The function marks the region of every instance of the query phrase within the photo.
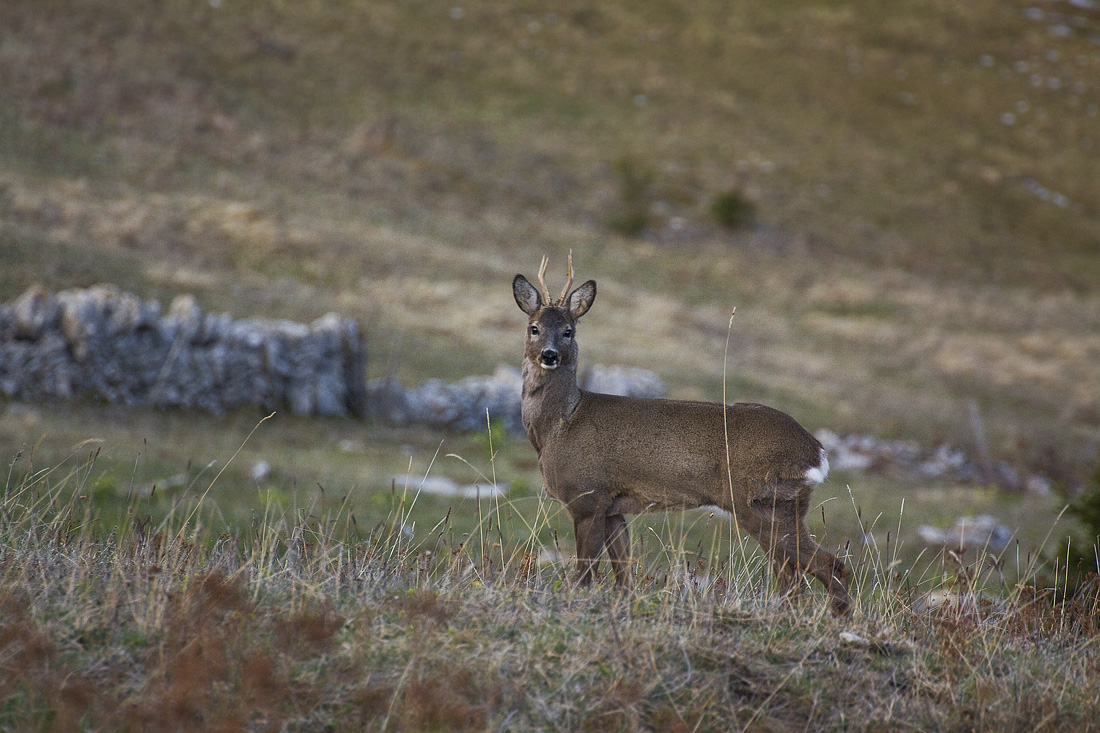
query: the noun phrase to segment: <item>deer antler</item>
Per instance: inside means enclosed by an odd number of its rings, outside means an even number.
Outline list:
[[[570,289],[574,279],[574,274],[572,260],[572,252],[570,249],[568,259],[568,279],[557,302],[559,306],[565,305]]]
[[[548,288],[544,280],[545,273],[548,265],[549,260],[547,256],[543,256],[538,275],[538,281],[541,288],[542,300],[545,305],[553,305],[559,307],[565,304],[569,294],[569,290],[574,280],[574,274],[572,260],[572,250],[570,250],[568,260],[567,281],[557,301],[551,301]]]
[[[544,277],[549,261],[548,257],[544,255],[541,264],[538,276],[538,281],[541,288],[543,301],[544,305],[550,305],[551,303],[548,288],[544,281]]]

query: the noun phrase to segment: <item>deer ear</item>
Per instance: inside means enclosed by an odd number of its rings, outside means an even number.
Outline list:
[[[590,280],[580,286],[569,295],[568,302],[568,310],[570,315],[574,320],[578,319],[586,313],[592,305],[596,296],[596,281]]]
[[[519,308],[529,315],[532,315],[543,305],[541,295],[531,283],[522,274],[517,274],[513,281],[513,294]]]

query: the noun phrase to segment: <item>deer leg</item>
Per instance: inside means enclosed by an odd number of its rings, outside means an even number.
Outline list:
[[[847,588],[849,571],[842,561],[816,543],[811,537],[800,513],[802,503],[797,500],[760,500],[752,501],[752,507],[758,518],[760,533],[757,538],[771,558],[781,586],[789,586],[792,577],[797,582],[796,572],[809,574],[821,582],[830,594],[830,608],[837,616],[846,615],[850,609],[850,601]]]
[[[579,574],[579,581],[581,585],[590,585],[594,579],[598,568],[599,558],[604,548],[606,536],[606,519],[604,515],[574,518],[574,529],[577,548],[577,567]]]
[[[778,558],[772,553],[773,559],[772,563],[777,589],[781,595],[792,597],[801,594],[805,589],[805,584],[801,581],[799,570],[784,558]]]
[[[813,542],[807,530],[803,530],[802,547],[809,545],[812,549],[800,549],[802,556],[800,561],[810,574],[819,580],[830,594],[830,609],[836,616],[845,616],[849,614],[851,605],[848,590],[849,571],[843,562],[830,552]]]
[[[628,527],[625,519],[622,514],[616,514],[605,517],[605,541],[617,584],[628,589],[632,587],[633,583],[630,565],[630,555],[631,551]]]
[[[809,506],[812,487],[803,487],[798,496],[798,524],[802,537],[801,544],[809,542],[813,548],[811,574],[823,584],[830,594],[830,608],[836,616],[847,616],[851,609],[850,598],[848,591],[849,571],[844,562],[812,540],[804,522]]]
[[[786,543],[783,528],[791,526],[785,502],[758,500],[751,505],[752,516],[746,527],[759,542],[770,559],[775,579],[776,589],[781,596],[790,597],[800,593],[805,589],[801,569],[797,562],[797,556],[792,557],[784,550]]]
[[[773,568],[780,592],[790,597],[804,592],[807,587],[802,577],[802,571],[798,565],[785,558],[781,558],[772,553],[773,561]],[[788,510],[784,511],[784,519],[780,520],[772,512],[768,522],[785,521],[790,522],[790,516],[794,517],[801,531],[808,537],[808,532],[804,526],[804,520],[808,507],[809,494],[797,496],[794,515]],[[800,546],[802,537],[800,533],[796,537],[796,541]]]

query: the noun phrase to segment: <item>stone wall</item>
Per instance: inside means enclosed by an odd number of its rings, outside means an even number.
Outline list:
[[[115,404],[189,408],[218,412],[253,404],[267,410],[287,409],[298,415],[366,415],[365,373],[366,354],[357,323],[331,313],[307,325],[288,321],[256,319],[235,320],[227,314],[202,313],[192,296],[178,296],[162,315],[160,302],[144,300],[108,284],[52,294],[33,286],[13,302],[0,306],[0,394],[12,398],[91,396]]]

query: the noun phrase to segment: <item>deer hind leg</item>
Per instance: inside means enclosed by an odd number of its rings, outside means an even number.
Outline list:
[[[631,572],[630,561],[631,549],[627,522],[622,514],[614,514],[605,517],[605,541],[617,584],[628,589],[633,586],[633,578]]]
[[[804,514],[808,502],[803,496],[797,499],[757,500],[752,502],[752,508],[756,516],[760,532],[757,538],[771,558],[781,587],[790,590],[792,582],[799,585],[798,573],[805,573],[819,580],[830,594],[830,607],[833,613],[839,616],[846,615],[850,609],[850,601],[848,591],[848,569],[840,559],[820,546],[812,539],[804,522]]]
[[[752,502],[751,506],[752,513],[744,527],[758,540],[770,560],[775,578],[777,592],[783,596],[793,596],[802,593],[806,587],[803,577],[803,569],[798,562],[798,556],[787,551],[788,545],[792,546],[797,543],[788,543],[790,529],[794,526],[791,520],[790,501],[760,500]]]
[[[777,591],[782,595],[792,597],[799,595],[805,590],[805,584],[802,580],[802,576],[798,569],[791,564],[786,558],[778,558],[775,553],[771,552],[773,570],[776,580]]]

